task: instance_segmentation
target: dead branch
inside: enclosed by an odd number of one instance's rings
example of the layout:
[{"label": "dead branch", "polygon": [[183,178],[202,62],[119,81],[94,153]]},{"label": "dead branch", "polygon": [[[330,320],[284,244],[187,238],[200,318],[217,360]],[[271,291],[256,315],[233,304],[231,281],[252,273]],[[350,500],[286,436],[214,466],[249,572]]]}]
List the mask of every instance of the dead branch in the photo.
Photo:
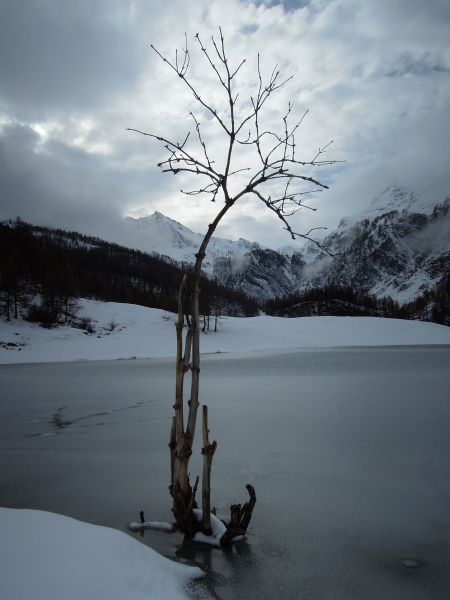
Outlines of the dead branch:
[{"label": "dead branch", "polygon": [[231,505],[230,510],[231,515],[230,520],[226,525],[227,528],[220,541],[221,546],[228,546],[234,538],[245,534],[249,525],[254,507],[256,503],[256,496],[254,487],[247,483],[246,488],[250,497],[249,501],[245,503],[243,507],[239,504]]}]

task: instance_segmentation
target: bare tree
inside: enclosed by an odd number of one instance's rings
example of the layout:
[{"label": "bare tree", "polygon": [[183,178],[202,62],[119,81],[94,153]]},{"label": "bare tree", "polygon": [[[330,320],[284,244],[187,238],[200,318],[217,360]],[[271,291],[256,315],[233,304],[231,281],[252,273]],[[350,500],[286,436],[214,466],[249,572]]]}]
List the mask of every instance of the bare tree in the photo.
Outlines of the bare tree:
[{"label": "bare tree", "polygon": [[[215,109],[212,103],[204,100],[188,77],[190,54],[186,38],[185,46],[172,62],[153,49],[190,90],[203,111],[220,129],[226,141],[220,148],[221,156],[212,157],[202,134],[200,120],[191,112],[197,139],[195,146],[191,150],[189,132],[181,143],[172,141],[156,134],[129,129],[163,142],[169,156],[158,165],[162,170],[173,174],[188,173],[201,177],[203,183],[199,188],[182,192],[188,195],[205,195],[213,202],[221,198],[222,204],[206,233],[197,253],[193,272],[188,283],[186,275],[180,287],[178,306],[175,409],[170,436],[171,476],[170,492],[173,498],[173,513],[178,525],[187,538],[192,538],[198,530],[211,535],[210,510],[210,481],[211,465],[217,442],[209,443],[208,432],[207,407],[203,406],[203,453],[204,461],[202,491],[203,522],[199,523],[192,510],[197,507],[195,496],[199,479],[191,486],[188,468],[194,438],[199,402],[200,360],[199,283],[202,264],[208,244],[220,221],[236,202],[247,195],[252,195],[277,215],[292,238],[302,238],[316,242],[310,236],[313,230],[306,233],[299,233],[293,230],[288,219],[301,208],[311,208],[302,203],[303,195],[328,187],[310,175],[313,168],[333,164],[334,160],[325,160],[324,154],[329,144],[322,148],[309,160],[300,160],[297,155],[295,137],[306,113],[295,124],[290,124],[293,106],[288,104],[279,132],[267,131],[262,124],[261,113],[271,95],[291,79],[282,80],[276,66],[267,82],[263,82],[259,53],[257,59],[257,89],[247,105],[237,108],[238,95],[235,89],[236,76],[247,61],[243,60],[236,67],[231,68],[227,57],[223,34],[219,29],[220,42],[211,37],[211,47],[207,50],[197,33],[196,40],[226,99],[227,109],[225,113]],[[224,546],[238,535],[246,532],[256,500],[255,491],[251,485],[246,485],[250,498],[242,508],[240,504],[231,506],[231,518],[221,542]],[[184,415],[184,375],[190,370],[192,374],[189,407],[186,423]],[[241,160],[242,149],[247,150],[246,156],[251,166],[242,167],[235,162]],[[307,190],[293,189],[295,185],[305,182],[311,187]],[[183,350],[183,328],[186,332]]]}]

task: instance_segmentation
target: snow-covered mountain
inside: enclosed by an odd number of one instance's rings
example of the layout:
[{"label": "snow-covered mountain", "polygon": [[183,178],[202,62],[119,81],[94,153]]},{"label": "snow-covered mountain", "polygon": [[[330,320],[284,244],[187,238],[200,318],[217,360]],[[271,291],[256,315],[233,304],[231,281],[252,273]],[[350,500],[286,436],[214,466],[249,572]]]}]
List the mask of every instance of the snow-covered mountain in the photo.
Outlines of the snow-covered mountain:
[{"label": "snow-covered mountain", "polygon": [[338,228],[324,240],[324,245],[334,254],[338,254],[335,259],[330,259],[321,253],[305,267],[304,276],[300,284],[312,287],[331,285],[348,285],[358,289],[364,289],[380,297],[389,295],[402,304],[413,299],[435,285],[450,268],[450,199],[438,188],[431,187],[414,191],[391,185],[372,200],[369,206],[357,215],[342,219]]},{"label": "snow-covered mountain", "polygon": [[[283,254],[241,238],[237,242],[212,236],[208,246],[206,256],[203,262],[203,269],[210,278],[214,278],[231,287],[244,291],[250,295],[264,299],[287,293],[292,290],[291,260]],[[181,224],[156,211],[153,215],[136,219],[126,217],[126,227],[133,232],[133,242],[140,249],[147,252],[153,252],[181,263],[195,263],[195,257],[204,235],[193,232]],[[285,253],[289,253],[288,246]]]},{"label": "snow-covered mountain", "polygon": [[[379,297],[390,295],[401,303],[408,302],[433,286],[450,268],[450,199],[446,190],[434,185],[410,190],[393,185],[383,191],[359,214],[343,218],[337,229],[324,239],[323,245],[336,257],[332,258],[310,241],[299,251],[287,246],[275,251],[243,239],[235,241],[212,237],[204,263],[204,269],[208,276],[216,278],[223,284],[243,291],[261,300],[303,289],[333,285],[348,286],[373,293]],[[140,249],[162,255],[182,263],[191,263],[203,237],[158,212],[139,219],[126,218],[127,227],[134,232]]]},{"label": "snow-covered mountain", "polygon": [[[178,222],[167,217],[157,211],[150,216],[135,219],[129,216],[125,219],[127,227],[137,234],[140,245],[139,249],[149,252],[155,252],[163,256],[167,256],[179,262],[195,263],[195,254],[198,250],[204,236],[199,233],[195,233]],[[208,245],[207,254],[203,264],[204,271],[211,275],[217,259],[228,256],[234,258],[236,263],[239,263],[239,258],[248,254],[256,244],[243,239],[234,242],[230,240],[213,237]]]}]

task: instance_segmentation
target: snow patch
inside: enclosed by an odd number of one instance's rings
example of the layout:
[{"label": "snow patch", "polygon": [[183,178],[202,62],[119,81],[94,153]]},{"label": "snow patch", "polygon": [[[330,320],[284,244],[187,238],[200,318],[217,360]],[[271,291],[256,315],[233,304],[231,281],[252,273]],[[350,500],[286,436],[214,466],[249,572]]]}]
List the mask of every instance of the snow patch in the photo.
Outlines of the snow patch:
[{"label": "snow patch", "polygon": [[[212,534],[211,536],[207,536],[200,532],[197,532],[194,537],[194,541],[200,542],[211,545],[215,546],[220,547],[220,540],[225,532],[226,532],[226,528],[222,521],[214,515],[210,514],[211,522]],[[198,521],[201,522],[203,517],[203,511],[199,509],[192,509]]]},{"label": "snow patch", "polygon": [[132,531],[140,531],[144,529],[156,530],[163,531],[170,533],[172,533],[176,531],[175,527],[169,523],[156,521],[157,522],[148,521],[142,522],[144,523],[138,522],[131,522],[127,527]]},{"label": "snow patch", "polygon": [[98,600],[104,598],[110,600],[188,600],[187,586],[192,580],[203,576],[203,571],[197,567],[191,567],[171,561],[124,533],[113,529],[89,524],[64,516],[42,511],[0,508],[0,528],[1,532],[0,557],[1,600],[20,600],[24,599],[43,600]]}]

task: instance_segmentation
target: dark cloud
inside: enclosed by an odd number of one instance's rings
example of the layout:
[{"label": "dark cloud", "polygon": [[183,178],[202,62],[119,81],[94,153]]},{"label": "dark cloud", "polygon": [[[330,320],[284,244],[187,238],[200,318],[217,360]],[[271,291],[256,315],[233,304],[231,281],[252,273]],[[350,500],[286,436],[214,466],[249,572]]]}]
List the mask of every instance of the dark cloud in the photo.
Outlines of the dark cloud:
[{"label": "dark cloud", "polygon": [[244,34],[244,35],[248,35],[253,33],[257,31],[258,29],[258,25],[254,24],[250,24],[245,26],[240,29],[240,32]]},{"label": "dark cloud", "polygon": [[107,2],[100,0],[22,0],[18,2],[2,2],[0,6],[0,96],[18,116],[27,110],[38,115],[48,110],[81,109],[88,106],[92,109],[107,95],[132,84],[140,70],[144,54],[127,26],[126,4],[111,0]]},{"label": "dark cloud", "polygon": [[100,157],[90,155],[84,151],[54,140],[43,142],[42,137],[29,126],[11,125],[4,128],[0,140],[0,179],[2,183],[0,213],[0,220],[19,216],[30,223],[75,229],[85,233],[109,237],[108,233],[117,227],[124,217],[123,211],[128,197],[136,198],[146,193],[157,193],[158,189],[151,181],[152,171],[139,172],[129,169],[126,176],[118,169],[111,166]]},{"label": "dark cloud", "polygon": [[412,23],[416,24],[422,19],[424,23],[432,21],[442,24],[450,22],[450,3],[446,0],[428,0],[425,2],[422,0],[382,0],[378,2],[381,14],[391,13],[400,21],[404,23],[405,29],[408,23]]},{"label": "dark cloud", "polygon": [[437,221],[432,221],[419,232],[407,238],[408,244],[415,250],[428,254],[438,249],[442,246],[447,247],[450,236],[450,213],[448,213]]},{"label": "dark cloud", "polygon": [[[14,214],[34,223],[45,224],[64,222],[67,227],[79,226],[87,219],[97,220],[103,208],[99,203],[94,190],[99,186],[98,181],[93,181],[83,164],[83,157],[77,157],[72,149],[66,149],[53,142],[53,151],[57,150],[59,155],[57,159],[47,148],[40,149],[41,137],[28,126],[17,125],[6,127],[0,140],[0,178],[2,182],[2,217]],[[117,207],[111,201],[110,212],[118,212]],[[95,166],[91,161],[88,172],[96,171]]]},{"label": "dark cloud", "polygon": [[386,64],[380,74],[390,77],[401,77],[407,75],[417,75],[415,76],[428,75],[434,73],[450,73],[450,65],[447,65],[443,56],[438,54],[427,51],[419,55],[415,55],[411,52],[402,52],[389,63]]},{"label": "dark cloud", "polygon": [[310,4],[312,0],[254,0],[251,2],[257,6],[261,6],[261,5],[269,7],[281,5],[286,12],[291,12],[297,10],[306,6]]}]

